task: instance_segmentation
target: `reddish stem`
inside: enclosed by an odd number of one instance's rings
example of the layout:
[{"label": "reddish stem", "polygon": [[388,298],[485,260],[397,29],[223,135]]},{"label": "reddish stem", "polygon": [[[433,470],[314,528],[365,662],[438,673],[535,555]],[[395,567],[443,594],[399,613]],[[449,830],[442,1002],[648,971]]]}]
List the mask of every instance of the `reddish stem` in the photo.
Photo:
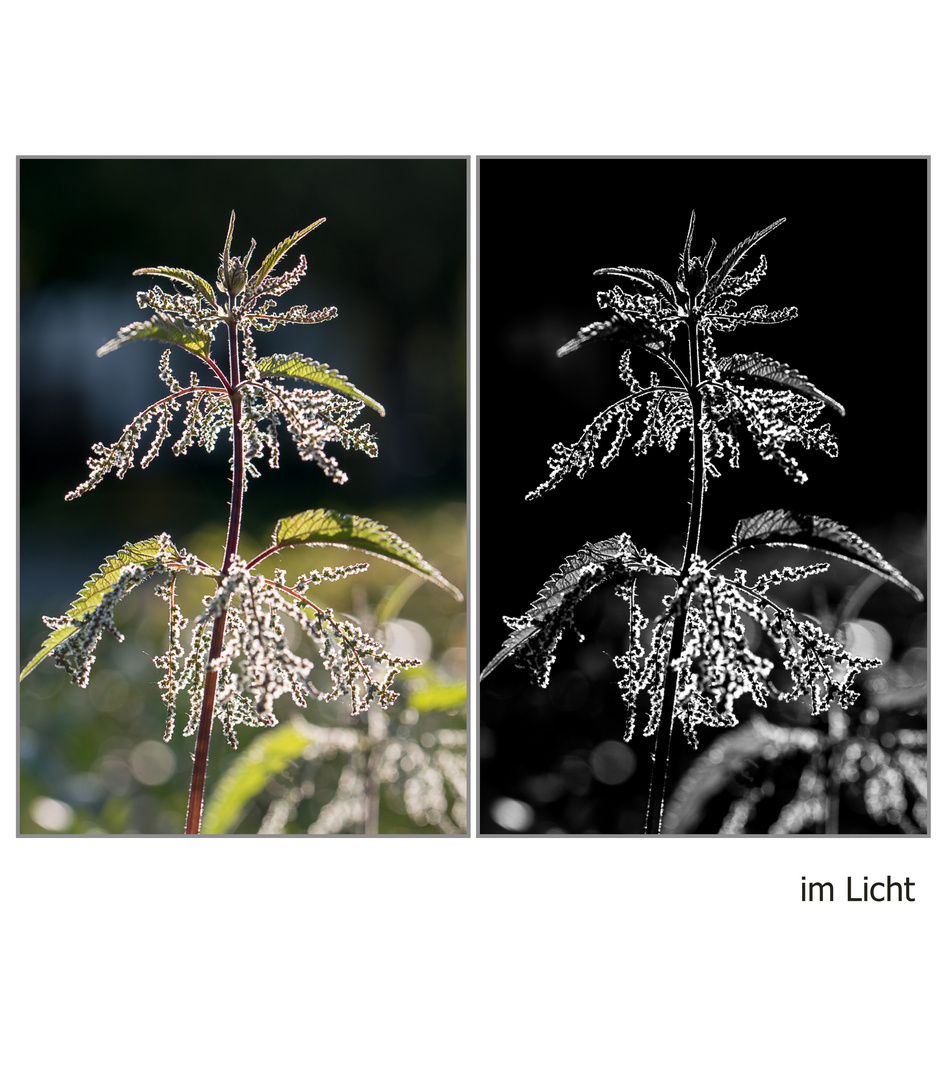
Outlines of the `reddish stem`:
[{"label": "reddish stem", "polygon": [[[227,613],[225,606],[213,623],[207,670],[197,734],[185,832],[189,835],[199,834],[203,805],[218,672],[214,662],[221,657]],[[223,575],[228,572],[230,563],[238,548],[241,520],[244,483],[243,438],[241,427],[241,394],[235,389],[229,392],[232,410],[233,467],[232,472],[232,494],[227,538],[222,566]],[[236,388],[240,382],[240,371],[236,317],[233,313],[235,296],[231,292],[229,299],[228,337],[230,370],[229,386]]]}]

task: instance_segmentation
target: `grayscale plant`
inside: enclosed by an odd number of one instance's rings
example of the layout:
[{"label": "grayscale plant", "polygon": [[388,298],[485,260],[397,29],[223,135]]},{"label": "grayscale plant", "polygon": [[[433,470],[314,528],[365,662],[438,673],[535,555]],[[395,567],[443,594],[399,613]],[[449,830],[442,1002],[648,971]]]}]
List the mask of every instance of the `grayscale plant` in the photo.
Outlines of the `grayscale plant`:
[{"label": "grayscale plant", "polygon": [[[539,686],[547,687],[559,642],[574,623],[576,606],[598,587],[609,583],[629,608],[627,649],[615,658],[626,714],[624,740],[630,741],[639,723],[654,743],[645,832],[661,832],[674,727],[680,724],[691,746],[697,746],[698,728],[736,726],[735,702],[746,694],[758,705],[806,698],[814,715],[851,707],[860,694],[853,680],[880,661],[855,655],[844,647],[841,633],[828,633],[813,617],[790,610],[771,595],[772,588],[829,570],[825,562],[771,570],[750,581],[745,568],[728,568],[735,557],[752,548],[789,547],[820,551],[861,566],[922,599],[922,594],[860,536],[829,518],[776,508],[737,521],[729,548],[708,559],[700,549],[703,515],[710,479],[740,464],[741,443],[746,440],[797,484],[808,479],[793,454],[797,447],[837,456],[837,442],[821,414],[828,408],[844,415],[843,407],[792,367],[757,352],[720,355],[715,338],[741,328],[780,324],[798,315],[795,307],[740,306],[740,298],[760,282],[768,267],[763,254],[753,269],[743,269],[744,257],[786,219],[781,218],[742,241],[713,267],[714,239],[703,257],[692,252],[696,213],[692,213],[674,283],[647,269],[619,266],[595,272],[627,282],[597,293],[605,318],[582,328],[557,354],[562,357],[592,341],[612,342],[619,350],[619,376],[630,392],[596,416],[573,444],[555,443],[549,460],[550,476],[527,496],[530,500],[554,489],[572,472],[580,479],[599,461],[606,468],[628,442],[638,456],[658,447],[670,452],[681,439],[690,441],[690,508],[681,560],[672,564],[638,546],[628,534],[586,544],[551,575],[524,616],[505,618],[510,633],[498,653],[483,669],[483,678],[507,657],[524,667]],[[638,585],[644,577],[665,577],[670,584],[659,611],[646,615],[638,601]]]},{"label": "grayscale plant", "polygon": [[[312,311],[300,304],[278,311],[277,300],[300,282],[307,269],[304,254],[293,271],[274,273],[285,254],[326,219],[316,221],[276,245],[253,273],[249,268],[255,240],[243,258],[230,255],[236,213],[231,215],[215,288],[190,270],[161,266],[134,271],[172,280],[178,288],[168,293],[157,285],[137,294],[138,305],[155,313],[147,320],[128,325],[98,351],[103,356],[132,341],[158,341],[180,349],[194,366],[184,384],[171,372],[171,348],[162,353],[158,370],[168,393],[133,418],[113,445],[93,445],[88,479],[65,497],[72,500],[94,488],[113,470],[120,479],[137,460],[142,469],[153,461],[170,435],[171,420],[183,413],[183,430],[171,447],[176,456],[196,445],[210,452],[222,433],[230,439],[232,495],[224,555],[218,567],[175,545],[166,533],[126,545],[94,573],[64,616],[44,619],[51,632],[21,674],[21,680],[50,654],[78,686],[87,687],[97,645],[105,631],[123,640],[114,620],[115,607],[131,590],[159,574],[156,591],[168,606],[169,646],[154,662],[163,673],[159,684],[167,712],[165,740],[172,738],[182,696],[187,699],[184,736],[197,735],[185,832],[200,832],[211,730],[215,720],[235,748],[237,726],[270,727],[276,725],[275,702],[288,694],[297,706],[349,696],[352,715],[389,708],[397,697],[395,678],[420,662],[393,654],[349,617],[340,615],[309,596],[310,588],[368,570],[368,562],[312,570],[290,584],[283,569],[261,572],[263,562],[293,546],[345,548],[390,561],[462,598],[460,593],[404,539],[370,518],[313,508],[278,521],[269,546],[247,559],[238,554],[244,499],[249,478],[260,476],[255,462],[265,456],[271,468],[279,467],[278,427],[285,425],[303,460],[314,462],[333,483],[346,483],[347,476],[327,447],[332,443],[376,457],[377,447],[369,425],[356,422],[365,405],[384,415],[383,407],[332,368],[296,353],[258,356],[254,336],[292,324],[315,325],[337,317],[334,306]],[[180,574],[212,579],[202,610],[190,620],[178,603]],[[229,357],[222,367],[211,355],[215,332],[224,329]],[[139,455],[139,443],[149,429],[155,430],[148,450]],[[212,376],[205,385],[199,372]]]}]

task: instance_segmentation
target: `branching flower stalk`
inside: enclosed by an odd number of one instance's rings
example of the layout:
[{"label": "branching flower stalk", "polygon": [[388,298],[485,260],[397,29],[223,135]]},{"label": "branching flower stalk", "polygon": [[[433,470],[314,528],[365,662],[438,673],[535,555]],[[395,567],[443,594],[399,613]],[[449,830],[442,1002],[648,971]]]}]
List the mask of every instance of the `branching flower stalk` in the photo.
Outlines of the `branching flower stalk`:
[{"label": "branching flower stalk", "polygon": [[[631,421],[643,412],[643,431],[632,447],[639,455],[658,445],[671,452],[682,434],[689,438],[691,497],[685,544],[680,565],[673,566],[637,546],[627,534],[585,545],[547,581],[525,616],[505,618],[511,633],[482,674],[483,678],[509,656],[547,687],[558,641],[573,622],[576,606],[594,589],[609,582],[629,605],[628,650],[615,659],[627,712],[624,739],[633,738],[641,703],[646,717],[644,734],[655,739],[644,832],[660,833],[675,726],[680,723],[691,745],[696,746],[698,726],[736,726],[735,701],[748,693],[757,705],[809,696],[813,714],[849,707],[858,695],[852,680],[880,662],[853,655],[812,619],[785,609],[768,596],[770,586],[826,571],[827,563],[769,571],[750,584],[743,568],[725,577],[717,568],[747,548],[787,546],[818,550],[860,565],[920,598],[922,594],[861,537],[830,519],[780,508],[738,521],[730,547],[708,562],[699,551],[706,492],[720,465],[740,466],[740,436],[749,435],[763,459],[774,462],[793,480],[803,484],[807,477],[786,448],[791,442],[835,456],[838,448],[827,424],[818,423],[825,406],[844,414],[841,406],[795,370],[760,353],[719,356],[714,338],[743,326],[777,325],[798,315],[794,306],[772,311],[764,304],[739,311],[737,299],[759,283],[768,268],[763,254],[754,270],[736,272],[747,253],[786,219],[780,219],[743,240],[711,271],[715,240],[702,258],[691,253],[696,214],[692,213],[674,284],[646,268],[612,267],[596,273],[630,280],[633,293],[616,286],[597,295],[609,318],[586,326],[557,352],[561,357],[595,340],[620,346],[619,375],[632,392],[597,415],[574,444],[555,443],[549,462],[550,477],[526,497],[544,495],[574,471],[580,479],[594,464],[605,433],[615,423],[616,432],[600,463],[609,466],[630,436]],[[664,613],[650,621],[637,605],[637,580],[643,574],[670,578],[673,590],[663,598]],[[792,684],[787,690],[777,689],[774,662],[749,645],[748,627],[770,642]],[[648,386],[638,380],[630,364],[640,360],[650,369]],[[685,363],[674,356],[674,347],[685,336]]]},{"label": "branching flower stalk", "polygon": [[[113,470],[121,477],[133,466],[141,437],[153,423],[156,429],[151,445],[139,461],[146,468],[170,434],[170,420],[186,406],[183,430],[172,451],[183,455],[194,442],[209,452],[225,430],[232,444],[230,512],[223,556],[219,569],[176,546],[166,534],[126,545],[90,578],[65,616],[44,619],[52,633],[21,674],[21,680],[49,654],[81,686],[87,686],[97,644],[105,630],[123,640],[114,622],[114,607],[130,590],[156,574],[164,576],[156,591],[168,603],[169,647],[154,663],[166,673],[159,683],[167,710],[165,741],[173,736],[178,696],[188,693],[191,713],[183,735],[196,735],[185,831],[192,836],[200,831],[212,727],[217,719],[230,745],[237,746],[236,725],[275,726],[274,702],[287,692],[301,708],[309,697],[324,702],[349,694],[352,715],[393,704],[395,676],[420,662],[393,655],[352,622],[307,596],[309,587],[365,571],[368,563],[312,570],[290,586],[280,568],[270,578],[256,572],[259,564],[292,545],[329,546],[361,551],[395,563],[461,598],[461,594],[405,540],[373,520],[325,509],[307,510],[277,522],[270,546],[245,562],[238,554],[247,479],[260,475],[252,461],[266,454],[273,469],[279,465],[278,426],[285,424],[303,460],[315,462],[332,482],[345,483],[348,477],[325,448],[330,441],[377,456],[369,426],[352,423],[366,404],[383,416],[383,407],[334,370],[297,353],[258,357],[253,336],[290,324],[319,324],[338,315],[333,307],[310,312],[303,304],[276,311],[277,298],[299,283],[307,268],[304,254],[293,271],[272,273],[285,254],[325,219],[314,222],[275,246],[252,275],[248,269],[256,241],[242,259],[230,255],[235,213],[231,217],[216,282],[222,305],[208,282],[191,271],[161,266],[134,272],[169,278],[189,291],[166,293],[159,286],[138,293],[139,306],[155,311],[149,320],[130,324],[98,351],[102,356],[133,340],[157,340],[179,348],[211,372],[216,385],[201,385],[196,371],[183,388],[170,369],[170,348],[162,354],[158,371],[170,392],[136,416],[113,445],[93,445],[89,478],[66,497],[71,500],[93,489]],[[193,621],[189,651],[181,640],[188,623],[177,603],[176,578],[181,573],[213,578],[216,589],[204,599],[204,612]],[[314,661],[289,645],[287,618],[317,653],[331,685],[325,690],[313,679]],[[211,357],[212,336],[219,325],[226,329],[229,362],[225,372]],[[286,385],[286,378],[302,382],[302,388]]]}]

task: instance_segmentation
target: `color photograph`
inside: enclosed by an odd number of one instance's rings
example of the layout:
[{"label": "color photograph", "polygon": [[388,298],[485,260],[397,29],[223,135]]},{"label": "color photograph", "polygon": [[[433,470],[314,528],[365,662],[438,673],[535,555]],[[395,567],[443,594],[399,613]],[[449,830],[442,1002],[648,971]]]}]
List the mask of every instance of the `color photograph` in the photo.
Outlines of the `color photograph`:
[{"label": "color photograph", "polygon": [[20,564],[19,833],[41,835],[467,835],[466,646],[466,537],[469,159],[463,158],[25,158],[18,161],[20,245]]}]

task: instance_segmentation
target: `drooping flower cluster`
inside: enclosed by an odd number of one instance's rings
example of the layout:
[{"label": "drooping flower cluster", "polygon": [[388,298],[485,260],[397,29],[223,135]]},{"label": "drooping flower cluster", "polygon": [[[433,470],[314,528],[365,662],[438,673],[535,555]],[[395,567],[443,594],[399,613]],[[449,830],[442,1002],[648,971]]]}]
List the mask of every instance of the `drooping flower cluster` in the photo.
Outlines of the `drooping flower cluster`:
[{"label": "drooping flower cluster", "polygon": [[[156,311],[151,320],[122,327],[117,337],[98,350],[101,356],[130,341],[155,339],[176,345],[203,362],[217,377],[218,385],[202,386],[194,371],[183,388],[170,369],[170,349],[163,352],[158,370],[170,393],[138,413],[113,444],[96,443],[88,460],[90,477],[66,496],[71,500],[92,489],[114,470],[120,479],[134,464],[141,438],[152,425],[156,427],[150,447],[140,460],[140,467],[147,467],[170,436],[170,421],[185,406],[183,432],[173,445],[174,455],[184,454],[194,443],[211,452],[222,432],[232,432],[235,399],[239,397],[240,429],[244,438],[244,460],[248,475],[259,475],[252,461],[267,452],[271,468],[279,465],[278,427],[284,422],[303,460],[315,462],[332,481],[343,484],[348,478],[337,461],[324,450],[331,441],[376,457],[377,449],[369,425],[353,426],[365,403],[384,411],[334,370],[298,354],[257,358],[252,331],[268,332],[289,324],[316,324],[335,318],[338,310],[332,306],[311,312],[302,304],[277,313],[273,296],[281,295],[301,280],[307,266],[303,255],[295,271],[263,279],[252,292],[245,283],[248,254],[232,272],[247,290],[230,316],[216,303],[210,285],[189,271],[160,267],[135,272],[163,274],[184,282],[193,293],[168,293],[158,287],[137,293],[138,305]],[[209,355],[215,329],[229,318],[235,321],[237,339],[241,339],[239,381],[235,385]],[[318,383],[318,389],[289,385],[272,376]],[[226,291],[222,270],[219,288]]]},{"label": "drooping flower cluster", "polygon": [[[253,570],[254,565],[284,547],[300,544],[342,546],[393,561],[460,596],[458,591],[401,538],[375,521],[324,509],[304,511],[278,523],[271,547],[246,564],[229,544],[226,565],[218,569],[175,547],[166,535],[126,546],[92,577],[66,616],[46,620],[51,632],[23,676],[49,654],[81,685],[86,685],[97,644],[105,628],[121,639],[113,620],[114,607],[134,587],[154,575],[168,576],[156,589],[168,605],[169,645],[154,662],[164,673],[159,684],[168,712],[166,739],[172,735],[177,698],[183,691],[190,695],[188,735],[202,718],[208,672],[216,676],[216,705],[229,740],[237,724],[273,725],[275,701],[288,693],[299,706],[308,698],[327,701],[349,693],[353,715],[375,703],[385,709],[397,696],[391,688],[395,675],[418,662],[393,655],[352,621],[308,599],[308,587],[365,571],[367,563],[310,571],[290,588],[277,568],[271,580]],[[278,427],[284,423],[303,460],[315,462],[332,482],[344,483],[348,477],[325,447],[332,442],[376,457],[377,447],[368,425],[354,422],[366,404],[383,415],[383,407],[330,367],[297,353],[258,357],[253,334],[292,324],[320,324],[338,315],[334,306],[312,311],[300,304],[279,312],[275,300],[300,282],[308,265],[303,255],[294,269],[278,275],[271,273],[287,251],[322,221],[317,221],[278,244],[252,275],[248,269],[256,241],[242,259],[229,255],[235,215],[231,219],[215,285],[226,301],[219,303],[210,283],[191,271],[160,265],[135,272],[169,278],[189,291],[168,292],[157,286],[137,293],[138,304],[155,312],[149,320],[126,325],[98,353],[104,355],[131,341],[159,341],[179,348],[213,374],[215,385],[202,385],[195,370],[184,386],[172,372],[169,348],[162,353],[157,369],[168,393],[137,415],[113,445],[96,444],[89,459],[90,477],[67,496],[70,500],[92,489],[113,470],[121,477],[134,465],[142,438],[152,425],[156,431],[139,464],[147,467],[170,436],[172,420],[183,410],[182,432],[173,444],[173,453],[182,455],[195,444],[211,452],[222,432],[230,435],[235,491],[257,472],[253,462],[267,453],[272,468],[279,464]],[[181,640],[188,623],[177,602],[176,579],[181,572],[214,577],[218,585],[193,623],[189,648]],[[219,366],[211,356],[214,331],[224,325],[229,347],[228,362]],[[319,660],[328,683],[320,687],[312,673]],[[297,639],[308,644],[310,656],[299,650]]]},{"label": "drooping flower cluster", "polygon": [[116,580],[101,595],[95,608],[80,619],[69,613],[57,617],[43,616],[43,622],[55,634],[66,630],[70,634],[52,653],[56,665],[66,670],[72,682],[81,687],[87,687],[96,648],[106,630],[120,642],[124,640],[124,636],[117,628],[114,621],[114,612],[116,604],[148,576],[146,571],[139,565],[133,563],[120,567]]},{"label": "drooping flower cluster", "polygon": [[[594,464],[608,427],[616,425],[609,447],[599,462],[603,468],[612,463],[631,434],[632,417],[643,412],[643,430],[631,447],[636,454],[644,454],[655,445],[671,453],[681,437],[693,432],[693,399],[699,395],[703,403],[699,424],[707,476],[718,476],[720,462],[739,467],[739,432],[750,435],[763,459],[777,463],[791,479],[802,483],[808,477],[785,448],[791,443],[837,456],[836,441],[827,424],[817,424],[825,404],[843,412],[840,406],[794,370],[757,353],[718,357],[712,333],[750,325],[774,325],[797,317],[794,306],[772,311],[763,304],[738,312],[736,298],[760,282],[767,266],[763,256],[755,270],[724,278],[712,288],[705,276],[706,260],[689,259],[689,271],[681,267],[676,287],[651,272],[623,267],[597,271],[633,279],[637,291],[631,293],[617,286],[597,293],[597,302],[612,317],[585,327],[557,353],[563,356],[592,341],[613,341],[624,346],[617,371],[632,393],[598,413],[574,444],[555,443],[548,461],[550,477],[527,495],[530,500],[554,487],[571,471],[581,479]],[[671,351],[681,333],[695,338],[688,362],[674,359]],[[631,361],[644,359],[651,368],[648,385],[638,380]],[[689,293],[694,266],[702,275]],[[698,369],[689,370],[694,352],[698,354]]]},{"label": "drooping flower cluster", "polygon": [[[235,559],[213,594],[204,599],[204,611],[195,619],[189,651],[181,643],[181,633],[187,625],[168,586],[161,587],[161,595],[169,601],[171,636],[168,652],[154,660],[166,672],[161,681],[162,697],[169,711],[165,739],[172,737],[177,699],[182,692],[190,693],[189,720],[183,734],[193,734],[199,721],[204,674],[209,666],[218,676],[217,704],[226,739],[236,746],[235,725],[270,726],[275,724],[274,702],[287,694],[302,708],[308,698],[327,702],[349,693],[352,716],[365,711],[373,703],[385,709],[397,698],[391,686],[398,673],[418,665],[416,660],[394,656],[351,621],[309,600],[306,594],[311,584],[342,578],[368,570],[367,562],[305,574],[289,589],[282,573],[273,580],[251,572],[243,560]],[[224,611],[226,615],[223,648],[218,658],[208,662],[212,623]],[[299,644],[306,640],[328,677],[328,687],[320,688],[314,679],[315,659],[299,650]]]},{"label": "drooping flower cluster", "polygon": [[116,605],[135,588],[155,572],[166,570],[173,565],[191,565],[189,556],[177,551],[166,533],[147,541],[126,545],[116,554],[108,557],[96,573],[85,583],[76,599],[64,615],[56,617],[43,616],[43,620],[50,630],[42,649],[24,669],[21,678],[31,671],[46,655],[52,655],[56,664],[66,670],[74,683],[82,687],[87,686],[96,648],[106,630],[119,641],[125,639],[113,621]]},{"label": "drooping flower cluster", "polygon": [[[314,836],[363,831],[380,787],[403,803],[403,812],[419,827],[435,826],[445,833],[455,834],[466,830],[466,732],[450,728],[427,728],[418,737],[416,720],[407,709],[397,719],[396,728],[381,710],[370,709],[366,733],[349,729],[308,728],[314,736],[312,750],[305,758],[319,764],[319,758],[337,750],[349,757],[341,768],[334,794],[321,808],[307,831]],[[300,787],[295,785],[286,793],[282,807],[277,802],[269,809],[261,832],[280,832],[286,804],[298,803],[303,797]]]},{"label": "drooping flower cluster", "polygon": [[[830,569],[826,562],[764,573],[749,587],[742,569],[729,578],[715,572],[697,556],[673,593],[663,597],[664,612],[652,622],[648,649],[644,646],[643,632],[649,625],[628,587],[620,592],[630,605],[628,650],[614,661],[623,674],[619,684],[628,709],[625,738],[628,742],[634,733],[641,696],[649,699],[648,720],[643,734],[652,735],[658,726],[668,667],[677,672],[674,718],[681,723],[691,744],[696,745],[698,726],[720,727],[736,725],[735,702],[746,694],[761,708],[771,700],[794,700],[809,694],[811,711],[819,715],[833,705],[847,708],[858,695],[852,684],[855,676],[880,664],[876,659],[853,656],[812,618],[784,609],[766,596],[769,586],[786,581],[798,581]],[[766,638],[772,643],[790,681],[788,689],[778,690],[775,680],[776,662],[759,652],[757,643]],[[681,650],[671,659],[671,637],[678,618],[685,619]]]},{"label": "drooping flower cluster", "polygon": [[[646,826],[658,832],[669,771],[671,735],[677,721],[694,745],[698,726],[734,726],[736,703],[747,694],[758,706],[808,695],[812,713],[850,706],[856,695],[852,680],[878,662],[854,656],[812,619],[783,608],[767,596],[770,585],[802,579],[826,569],[826,564],[769,571],[749,587],[743,570],[724,577],[717,569],[725,560],[749,548],[789,546],[822,551],[851,562],[894,583],[921,600],[921,593],[861,537],[831,519],[787,509],[764,510],[737,522],[731,547],[708,562],[700,550],[708,479],[740,464],[740,440],[747,435],[765,461],[773,462],[799,484],[808,479],[791,451],[796,446],[837,456],[836,440],[820,413],[828,406],[843,415],[842,407],[795,369],[757,352],[719,356],[714,335],[740,328],[782,324],[797,316],[795,307],[738,306],[739,298],[760,283],[768,267],[764,255],[753,269],[737,272],[746,254],[785,220],[781,218],[743,240],[712,268],[715,240],[703,257],[691,253],[695,219],[693,212],[674,283],[649,270],[619,265],[596,273],[631,280],[633,291],[617,286],[598,292],[597,301],[608,317],[585,326],[557,352],[560,357],[595,342],[619,347],[618,375],[631,392],[599,413],[573,444],[554,443],[547,479],[525,497],[531,500],[555,487],[572,472],[582,479],[609,438],[599,463],[608,467],[628,441],[638,456],[656,447],[671,453],[682,441],[690,446],[691,503],[683,555],[677,568],[655,560],[625,536],[585,546],[561,566],[523,617],[504,619],[511,632],[482,677],[509,656],[525,667],[539,685],[546,686],[562,632],[573,625],[576,606],[591,590],[608,581],[629,606],[628,645],[616,662],[628,711],[625,738],[632,738],[641,706],[646,717],[645,734],[657,736]],[[672,577],[676,583],[659,616],[650,621],[637,602],[637,581],[642,574]],[[642,431],[634,438],[634,419],[642,417]]]}]

